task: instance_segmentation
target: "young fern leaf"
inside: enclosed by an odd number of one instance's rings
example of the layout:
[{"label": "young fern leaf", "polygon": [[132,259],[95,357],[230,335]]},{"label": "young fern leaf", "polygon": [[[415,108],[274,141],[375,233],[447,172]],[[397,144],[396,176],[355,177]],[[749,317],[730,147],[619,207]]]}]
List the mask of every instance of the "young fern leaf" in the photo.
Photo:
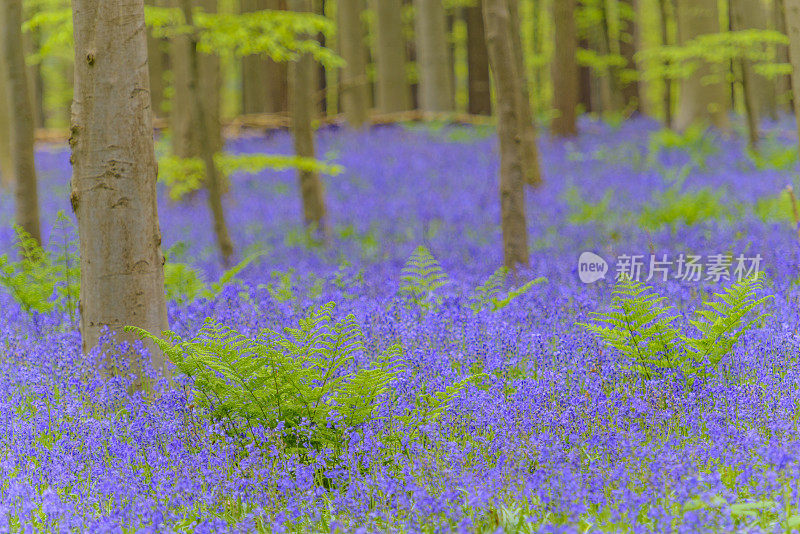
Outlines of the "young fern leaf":
[{"label": "young fern leaf", "polygon": [[491,298],[492,311],[497,311],[505,307],[518,297],[526,293],[532,288],[537,285],[547,282],[546,277],[539,277],[528,282],[521,287],[510,290],[504,298]]},{"label": "young fern leaf", "polygon": [[672,307],[662,305],[666,298],[655,295],[648,286],[624,276],[616,285],[612,293],[611,312],[592,312],[594,323],[578,323],[599,336],[608,345],[615,348],[632,361],[632,368],[646,379],[659,374],[659,369],[675,369],[683,363],[677,344],[679,332],[672,324],[676,318],[668,313]]},{"label": "young fern leaf", "polygon": [[773,297],[770,295],[759,298],[759,294],[763,289],[763,277],[758,274],[733,284],[722,292],[714,295],[715,299],[705,303],[706,309],[697,310],[696,319],[689,322],[700,331],[700,337],[682,336],[688,353],[697,369],[704,371],[705,366],[717,367],[722,358],[730,352],[743,333],[771,314],[761,313],[750,319],[746,319],[751,312],[760,307]]},{"label": "young fern leaf", "polygon": [[437,261],[425,246],[419,246],[406,263],[401,272],[400,294],[407,296],[424,310],[432,309],[438,303],[433,294],[438,289],[447,284],[448,278]]},{"label": "young fern leaf", "polygon": [[485,307],[491,304],[492,300],[498,297],[506,282],[509,270],[506,266],[501,266],[481,285],[477,286],[474,294],[471,298],[472,303],[470,305],[473,311],[477,313]]}]

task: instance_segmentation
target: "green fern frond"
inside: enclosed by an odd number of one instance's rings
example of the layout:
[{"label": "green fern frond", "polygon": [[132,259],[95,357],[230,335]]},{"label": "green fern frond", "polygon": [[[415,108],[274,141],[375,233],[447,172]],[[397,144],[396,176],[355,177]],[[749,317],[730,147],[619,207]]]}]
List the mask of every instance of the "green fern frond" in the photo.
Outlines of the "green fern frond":
[{"label": "green fern frond", "polygon": [[683,336],[686,347],[696,365],[701,366],[707,362],[716,368],[723,356],[730,352],[743,333],[771,314],[760,313],[748,320],[749,314],[772,299],[771,295],[758,298],[763,289],[763,277],[758,274],[733,284],[722,292],[714,295],[714,299],[705,303],[706,309],[701,309],[696,312],[696,319],[689,322],[702,334],[698,338]]},{"label": "green fern frond", "polygon": [[442,287],[448,282],[448,278],[435,258],[424,246],[419,246],[406,263],[401,272],[400,294],[408,297],[423,309],[428,309],[435,305],[431,303],[434,291]]},{"label": "green fern frond", "polygon": [[513,289],[503,298],[491,298],[492,311],[497,311],[505,307],[518,297],[526,293],[535,286],[547,282],[546,277],[539,277],[530,281],[518,288]]},{"label": "green fern frond", "polygon": [[481,285],[477,286],[474,294],[471,298],[472,303],[469,305],[476,313],[490,304],[493,298],[498,297],[506,282],[509,270],[506,266],[501,266]]}]

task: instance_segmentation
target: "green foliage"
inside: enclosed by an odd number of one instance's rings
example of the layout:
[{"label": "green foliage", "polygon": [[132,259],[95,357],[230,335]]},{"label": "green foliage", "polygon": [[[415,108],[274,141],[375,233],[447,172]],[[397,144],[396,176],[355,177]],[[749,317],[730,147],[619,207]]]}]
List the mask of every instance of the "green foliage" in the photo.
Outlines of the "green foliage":
[{"label": "green foliage", "polygon": [[637,53],[638,60],[648,63],[649,68],[643,70],[642,75],[644,80],[653,80],[665,78],[679,79],[687,77],[704,65],[711,65],[712,71],[709,77],[715,77],[722,82],[732,60],[746,59],[754,65],[754,71],[766,76],[790,73],[789,64],[775,63],[776,55],[776,45],[788,45],[788,36],[774,30],[750,30],[732,31],[704,34],[679,45],[649,47]]},{"label": "green foliage", "polygon": [[[237,172],[241,173],[256,174],[268,169],[280,171],[290,169],[296,169],[309,172],[313,171],[333,176],[341,174],[344,168],[339,165],[326,163],[310,158],[281,155],[259,154],[235,154],[220,153],[215,155],[215,161],[220,172],[225,178]],[[182,198],[187,194],[201,189],[205,180],[205,166],[201,158],[180,158],[173,156],[161,156],[159,160],[159,173],[158,178],[168,189],[170,198],[176,201]]]},{"label": "green foliage", "polygon": [[680,225],[691,226],[707,220],[713,220],[731,215],[731,208],[721,201],[721,193],[706,188],[690,192],[679,192],[678,188],[672,187],[661,193],[655,195],[653,201],[645,204],[639,216],[639,223],[642,227],[655,230],[667,225],[674,230]]},{"label": "green foliage", "polygon": [[753,211],[755,215],[765,222],[770,222],[774,221],[781,222],[790,222],[794,219],[792,208],[791,197],[786,190],[777,195],[759,198],[753,207]]},{"label": "green foliage", "polygon": [[471,298],[472,303],[469,305],[475,313],[487,308],[491,311],[497,311],[507,306],[512,301],[521,295],[526,293],[534,286],[548,281],[543,276],[530,281],[518,288],[513,289],[501,298],[501,291],[505,286],[509,271],[507,267],[504,266],[499,268],[487,279],[485,283],[477,287],[474,294]]},{"label": "green foliage", "polygon": [[75,320],[76,304],[78,300],[80,279],[80,268],[74,248],[74,242],[66,235],[69,221],[65,215],[59,212],[55,229],[63,233],[63,242],[57,252],[45,249],[29,234],[19,226],[15,226],[16,240],[14,245],[17,250],[19,258],[15,261],[5,254],[0,257],[0,282],[27,313],[34,311],[47,314],[55,309],[70,314],[71,320]]},{"label": "green foliage", "polygon": [[582,199],[577,188],[571,187],[564,192],[564,197],[571,209],[568,218],[568,222],[572,224],[583,224],[600,221],[608,221],[613,212],[609,207],[615,193],[611,190],[607,190],[599,202],[593,203]]},{"label": "green foliage", "polygon": [[406,296],[423,310],[429,310],[436,307],[439,301],[434,292],[446,284],[448,279],[438,262],[425,246],[419,246],[406,263],[401,272],[400,294]]},{"label": "green foliage", "polygon": [[336,304],[330,303],[311,310],[296,328],[286,328],[283,333],[263,329],[255,338],[249,338],[209,318],[197,337],[185,341],[173,333],[165,333],[168,342],[132,326],[125,329],[157,344],[182,373],[194,379],[195,403],[203,408],[208,417],[225,424],[230,434],[240,439],[242,444],[261,443],[252,426],[260,425],[277,432],[282,428],[284,444],[289,452],[307,459],[309,450],[345,448],[346,430],[369,423],[399,368],[400,347],[395,346],[375,356],[370,367],[355,369],[353,356],[364,351],[363,334],[352,315],[338,322],[331,318]]},{"label": "green foliage", "polygon": [[747,316],[769,300],[770,296],[758,298],[764,284],[759,275],[733,284],[704,304],[705,308],[698,310],[690,324],[695,327],[699,336],[682,334],[674,323],[678,316],[670,314],[671,307],[663,305],[665,298],[658,296],[645,284],[623,277],[614,287],[610,312],[592,312],[593,322],[580,325],[601,338],[604,343],[616,349],[625,357],[630,368],[645,379],[660,377],[665,370],[680,370],[690,385],[697,378],[705,379],[712,369],[716,369],[724,356],[729,353],[742,334],[768,314],[759,314],[747,321]]},{"label": "green foliage", "polygon": [[715,143],[706,126],[699,122],[691,125],[683,132],[679,132],[666,128],[650,134],[648,140],[648,159],[652,165],[662,151],[684,151],[688,153],[693,163],[700,168],[705,168],[709,157],[719,151],[719,147]]},{"label": "green foliage", "polygon": [[188,303],[200,298],[211,300],[215,299],[227,285],[241,285],[242,281],[236,276],[264,253],[256,253],[245,258],[240,262],[223,273],[218,281],[208,284],[204,281],[202,273],[197,269],[187,264],[167,261],[164,266],[165,291],[168,300],[181,304]]},{"label": "green foliage", "polygon": [[768,138],[760,143],[758,150],[754,150],[748,146],[747,151],[747,156],[757,170],[774,170],[791,171],[797,166],[798,160],[798,154],[797,147],[793,145],[784,145],[778,142],[773,138]]}]

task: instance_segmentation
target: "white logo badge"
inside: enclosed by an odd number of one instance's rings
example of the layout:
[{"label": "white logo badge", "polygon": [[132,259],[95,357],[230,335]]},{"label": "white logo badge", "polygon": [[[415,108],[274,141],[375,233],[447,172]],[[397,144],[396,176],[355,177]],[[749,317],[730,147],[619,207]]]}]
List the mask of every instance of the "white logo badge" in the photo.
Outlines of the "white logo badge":
[{"label": "white logo badge", "polygon": [[604,259],[596,254],[587,251],[581,254],[578,261],[578,274],[581,281],[586,284],[594,283],[598,280],[603,279],[608,271],[608,264]]}]

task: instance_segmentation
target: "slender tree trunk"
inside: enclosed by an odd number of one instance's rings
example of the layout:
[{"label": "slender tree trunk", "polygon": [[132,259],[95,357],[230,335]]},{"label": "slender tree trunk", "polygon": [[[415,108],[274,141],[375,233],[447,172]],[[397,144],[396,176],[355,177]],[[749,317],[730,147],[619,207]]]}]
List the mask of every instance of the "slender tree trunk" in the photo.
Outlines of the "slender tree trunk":
[{"label": "slender tree trunk", "polygon": [[41,242],[36,171],[34,159],[34,123],[32,113],[32,104],[23,49],[22,26],[22,0],[6,0],[2,5],[5,32],[2,47],[7,79],[6,94],[9,105],[11,160],[16,181],[15,190],[16,223],[36,240]]},{"label": "slender tree trunk", "polygon": [[[287,111],[288,102],[287,73],[286,65],[260,55],[250,55],[242,58],[242,108],[244,113],[279,113]],[[241,12],[246,13],[264,10],[282,10],[281,0],[241,0]]]},{"label": "slender tree trunk", "polygon": [[[34,128],[44,128],[43,83],[41,72],[41,63],[35,63],[26,67],[31,104],[31,111]],[[23,33],[23,48],[26,56],[37,53],[39,48],[38,42],[39,36],[39,31],[29,31]],[[25,14],[23,10],[23,18]]]},{"label": "slender tree trunk", "polygon": [[784,0],[785,19],[789,41],[789,55],[792,68],[792,75],[791,79],[793,107],[798,129],[800,135],[800,0]]},{"label": "slender tree trunk", "polygon": [[[77,218],[80,242],[81,276],[80,308],[83,349],[87,352],[97,345],[103,329],[107,327],[125,341],[134,337],[120,332],[125,325],[137,326],[157,335],[168,328],[163,273],[163,262],[156,196],[156,173],[147,59],[147,43],[143,0],[72,0],[75,50],[75,74],[70,145],[73,169],[71,203]],[[157,351],[153,353],[154,365],[166,371],[163,355]]]},{"label": "slender tree trunk", "polygon": [[[668,128],[673,128],[672,79],[666,75],[663,80],[664,86],[663,101],[665,126]],[[668,4],[673,0],[658,0],[660,11],[660,28],[662,45],[665,46],[671,44],[668,28],[669,15]],[[665,68],[669,65],[665,63]]]},{"label": "slender tree trunk", "polygon": [[[153,36],[151,31],[148,31],[148,38],[147,42],[151,100],[154,117],[162,117],[164,109],[164,73],[167,69],[164,50],[164,39]],[[163,2],[157,0],[147,0],[145,4],[161,7]]]},{"label": "slender tree trunk", "polygon": [[469,6],[464,9],[467,32],[468,89],[468,113],[479,115],[491,115],[492,110],[491,101],[491,84],[489,72],[489,63],[482,12],[482,0],[478,0],[475,5]]},{"label": "slender tree trunk", "polygon": [[[8,94],[6,70],[6,63],[4,58],[4,54],[0,52],[0,95],[3,99],[0,103],[0,182],[4,190],[11,190],[16,182],[13,172],[13,168],[11,148],[10,131],[10,101],[4,96]],[[0,23],[0,42],[5,42],[5,24]]]},{"label": "slender tree trunk", "polygon": [[[594,79],[596,86],[597,99],[601,104],[601,112],[606,113],[612,111],[616,111],[619,107],[617,101],[619,94],[616,82],[617,78],[617,69],[614,67],[609,67],[598,72]],[[601,22],[592,26],[592,35],[594,42],[594,47],[601,56],[606,56],[611,53],[608,17],[605,0],[600,0],[600,6]]]},{"label": "slender tree trunk", "polygon": [[[792,87],[790,75],[781,75],[776,78],[776,104],[782,109],[791,109],[791,93]],[[773,0],[773,22],[775,30],[787,35],[787,29],[784,14],[784,0]],[[777,45],[776,61],[779,63],[789,63],[789,50],[787,46],[783,45]]]},{"label": "slender tree trunk", "polygon": [[372,0],[372,6],[376,18],[377,96],[378,108],[383,112],[396,112],[409,110],[411,106],[411,93],[406,77],[406,50],[405,41],[402,31],[402,0]]},{"label": "slender tree trunk", "polygon": [[[189,88],[189,80],[191,65],[191,45],[189,36],[183,35],[173,39],[171,53],[174,83],[174,98],[172,104],[173,151],[176,156],[185,158],[202,156],[198,118],[195,114],[193,103]],[[209,139],[210,145],[215,152],[221,151],[223,144],[220,117],[220,66],[218,57],[205,54],[198,54],[199,79],[203,82],[196,88],[205,114],[206,135]],[[216,0],[202,0],[195,3],[208,13],[216,12]],[[182,0],[173,0],[173,7],[181,7]]]},{"label": "slender tree trunk", "polygon": [[551,122],[552,133],[557,136],[564,137],[577,135],[578,72],[577,59],[577,34],[574,14],[575,8],[575,0],[564,0],[553,3],[553,14],[555,37],[554,59],[552,63],[552,75],[554,90],[554,99],[553,106],[556,111],[556,115]]},{"label": "slender tree trunk", "polygon": [[[583,107],[583,111],[587,113],[593,112],[598,107],[592,94],[593,76],[591,68],[585,65],[578,66],[578,101]],[[588,38],[583,37],[578,40],[578,48],[585,50],[591,50],[591,46],[589,42]],[[553,71],[557,66],[554,62],[551,66]],[[554,5],[554,12],[561,6]],[[574,0],[567,0],[567,2],[573,2],[574,7]]]},{"label": "slender tree trunk", "polygon": [[511,25],[511,39],[516,69],[519,81],[518,114],[520,120],[523,168],[526,183],[533,186],[539,186],[542,182],[534,120],[530,102],[530,96],[525,68],[521,34],[518,0],[506,0],[506,5],[509,13]]},{"label": "slender tree trunk", "polygon": [[[756,80],[752,68],[751,62],[744,57],[736,61],[742,88],[748,132],[749,145],[752,150],[757,149],[759,137],[759,115],[760,111],[759,96],[765,97],[762,90],[760,96],[756,84],[767,80]],[[737,31],[747,28],[746,22],[748,15],[752,15],[750,8],[744,5],[748,0],[729,0],[729,11],[732,30]]]},{"label": "slender tree trunk", "polygon": [[519,109],[519,96],[521,92],[521,76],[517,71],[512,34],[513,26],[506,0],[484,0],[483,9],[490,63],[494,76],[498,113],[498,134],[500,145],[501,168],[500,175],[500,197],[503,238],[504,264],[511,268],[529,264],[529,255],[524,196],[525,196]]},{"label": "slender tree trunk", "polygon": [[[713,71],[711,66],[706,64],[695,70],[689,77],[682,80],[680,93],[678,114],[675,120],[675,125],[678,130],[683,130],[696,121],[709,121],[715,126],[723,130],[728,130],[730,126],[728,116],[730,100],[722,73]],[[677,16],[680,42],[685,43],[699,36],[720,31],[717,0],[677,0]],[[716,79],[709,79],[712,75]]]},{"label": "slender tree trunk", "polygon": [[[192,111],[197,121],[197,136],[200,152],[205,168],[209,207],[212,213],[215,234],[222,261],[225,266],[230,266],[233,253],[233,245],[228,230],[222,203],[221,179],[214,157],[218,149],[210,134],[211,130],[206,106],[199,88],[201,70],[199,54],[197,50],[197,33],[192,33],[189,37],[189,49],[188,96],[192,105]],[[192,0],[180,0],[183,13],[188,26],[193,28]]]},{"label": "slender tree trunk", "polygon": [[[315,94],[313,79],[315,74],[315,63],[311,55],[305,54],[289,65],[290,97],[290,110],[292,117],[292,131],[296,156],[300,157],[315,158],[314,133],[312,123],[316,108],[314,100]],[[318,173],[314,171],[297,170],[303,206],[303,219],[306,226],[325,235],[326,229],[326,211],[323,186]],[[312,10],[311,0],[290,0],[290,9],[300,12],[307,12]]]},{"label": "slender tree trunk", "polygon": [[338,18],[339,28],[338,37],[341,54],[347,65],[341,70],[341,89],[343,110],[347,121],[350,126],[357,129],[363,127],[369,120],[369,84],[367,76],[367,56],[364,41],[364,29],[361,19],[362,5],[361,0],[338,0]]},{"label": "slender tree trunk", "polygon": [[426,112],[446,112],[453,111],[454,105],[452,74],[452,66],[447,39],[447,29],[445,12],[442,0],[414,0],[416,11],[415,25],[416,39],[417,61],[419,76],[419,93],[421,109]]},{"label": "slender tree trunk", "polygon": [[621,34],[619,38],[619,47],[621,56],[626,60],[626,66],[620,73],[620,88],[624,107],[632,111],[642,112],[642,100],[639,87],[637,63],[635,59],[637,31],[636,17],[637,13],[634,0],[622,0],[618,3],[620,11]]}]

